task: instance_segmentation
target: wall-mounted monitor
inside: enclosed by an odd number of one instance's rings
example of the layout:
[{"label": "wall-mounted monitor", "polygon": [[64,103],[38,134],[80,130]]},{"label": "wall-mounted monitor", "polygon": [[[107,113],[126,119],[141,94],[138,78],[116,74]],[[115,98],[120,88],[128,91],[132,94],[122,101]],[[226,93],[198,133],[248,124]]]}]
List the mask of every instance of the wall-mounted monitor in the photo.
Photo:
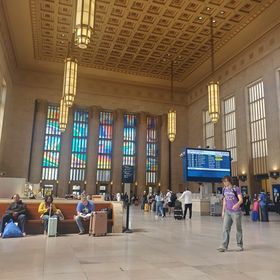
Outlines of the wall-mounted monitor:
[{"label": "wall-mounted monitor", "polygon": [[186,148],[185,153],[183,160],[183,168],[184,178],[186,181],[209,182],[220,182],[223,177],[227,175],[231,177],[231,156],[230,151],[220,150],[201,149],[195,148]]}]

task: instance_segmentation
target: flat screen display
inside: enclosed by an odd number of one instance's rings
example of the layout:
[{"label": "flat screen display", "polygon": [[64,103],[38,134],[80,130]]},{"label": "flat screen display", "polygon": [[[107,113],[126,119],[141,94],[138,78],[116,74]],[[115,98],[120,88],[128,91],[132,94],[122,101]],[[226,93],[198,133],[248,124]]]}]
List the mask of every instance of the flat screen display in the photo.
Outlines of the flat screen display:
[{"label": "flat screen display", "polygon": [[227,175],[227,176],[231,176],[231,155],[229,151],[215,150],[206,149],[186,148],[185,156],[184,161],[184,175],[186,181],[211,182],[220,182],[223,177]]}]

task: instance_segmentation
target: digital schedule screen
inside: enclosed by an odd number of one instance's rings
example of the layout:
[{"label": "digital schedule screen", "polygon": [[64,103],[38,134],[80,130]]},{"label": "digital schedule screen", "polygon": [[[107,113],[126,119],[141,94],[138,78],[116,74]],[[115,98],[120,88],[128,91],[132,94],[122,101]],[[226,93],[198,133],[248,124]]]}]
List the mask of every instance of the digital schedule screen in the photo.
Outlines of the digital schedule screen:
[{"label": "digital schedule screen", "polygon": [[188,181],[211,182],[220,182],[223,177],[227,175],[230,176],[231,174],[231,155],[229,151],[202,149],[186,148],[184,164],[185,174],[185,179]]}]

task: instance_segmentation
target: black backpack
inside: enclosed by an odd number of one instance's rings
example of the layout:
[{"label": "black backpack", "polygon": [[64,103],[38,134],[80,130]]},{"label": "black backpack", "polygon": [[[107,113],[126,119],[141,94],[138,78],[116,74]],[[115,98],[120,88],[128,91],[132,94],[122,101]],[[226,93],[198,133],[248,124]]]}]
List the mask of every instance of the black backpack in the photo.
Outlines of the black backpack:
[{"label": "black backpack", "polygon": [[171,199],[171,203],[174,204],[177,199],[177,198],[176,194],[172,192],[171,194],[171,198],[169,199]]}]

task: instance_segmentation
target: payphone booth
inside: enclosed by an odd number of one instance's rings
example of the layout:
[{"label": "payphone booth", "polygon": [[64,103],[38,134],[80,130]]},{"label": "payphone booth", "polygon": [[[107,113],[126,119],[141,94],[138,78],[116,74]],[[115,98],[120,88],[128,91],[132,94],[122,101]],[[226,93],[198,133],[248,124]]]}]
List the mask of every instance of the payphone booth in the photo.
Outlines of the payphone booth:
[{"label": "payphone booth", "polygon": [[55,196],[57,196],[58,182],[56,181],[41,181],[40,184],[40,189],[41,187],[43,197],[50,195]]},{"label": "payphone booth", "polygon": [[84,190],[85,192],[86,190],[86,182],[80,181],[70,181],[69,184],[69,193],[75,196],[78,196],[82,194]]},{"label": "payphone booth", "polygon": [[274,184],[273,183],[272,188],[273,202],[276,203],[277,203],[278,196],[279,198],[280,196],[280,185],[278,184]]}]

